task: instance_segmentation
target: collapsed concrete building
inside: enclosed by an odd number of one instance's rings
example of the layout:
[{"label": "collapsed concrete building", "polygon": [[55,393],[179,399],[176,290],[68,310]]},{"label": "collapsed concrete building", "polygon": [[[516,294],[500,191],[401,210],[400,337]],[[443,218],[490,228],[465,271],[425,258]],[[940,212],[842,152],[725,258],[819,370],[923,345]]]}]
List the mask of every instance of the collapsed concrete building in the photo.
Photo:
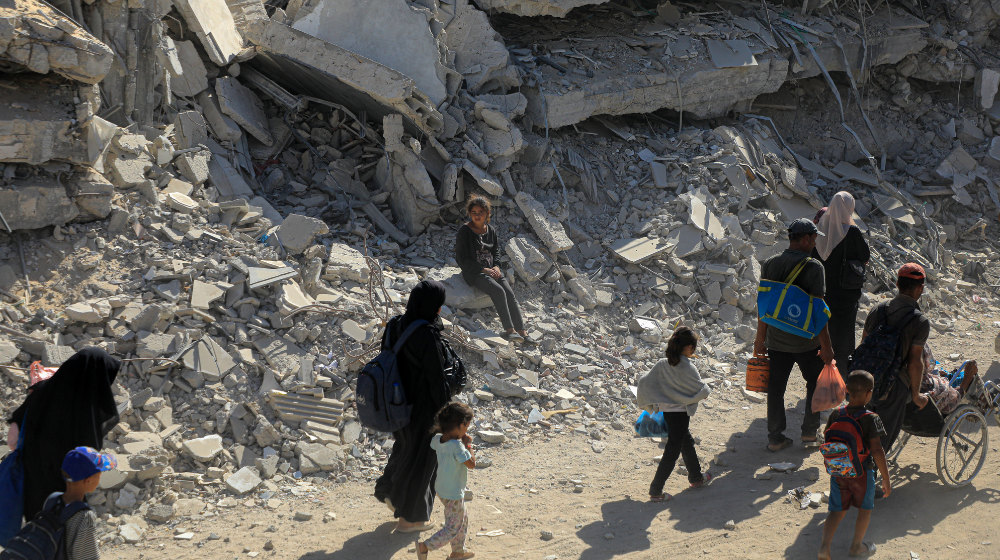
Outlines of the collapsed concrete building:
[{"label": "collapsed concrete building", "polygon": [[[1000,210],[1000,57],[996,53],[1000,4],[986,0],[948,0],[921,8],[910,2],[878,2],[859,11],[822,2],[674,4],[656,0],[198,0],[0,0],[0,364],[6,375],[5,407],[24,395],[27,363],[57,366],[75,350],[92,344],[132,359],[115,390],[123,420],[110,439],[124,460],[91,503],[101,512],[162,522],[196,505],[181,495],[193,486],[225,508],[252,490],[262,504],[305,474],[359,480],[384,457],[390,438],[363,430],[352,416],[352,382],[388,319],[422,277],[448,285],[448,336],[468,357],[480,388],[461,398],[510,418],[513,426],[623,420],[637,371],[661,356],[665,333],[681,320],[698,327],[719,380],[739,369],[753,340],[760,262],[782,249],[783,223],[813,214],[838,190],[851,190],[875,255],[866,287],[871,305],[884,294],[901,259],[923,263],[936,285],[927,302],[948,316],[934,327],[946,333],[969,292],[987,298],[997,272],[996,215]],[[465,284],[453,256],[453,234],[466,200],[475,193],[493,200],[508,275],[532,320],[527,346],[517,347],[497,335],[488,297]],[[101,538],[115,543],[141,541],[141,528],[124,518],[121,527]]]}]

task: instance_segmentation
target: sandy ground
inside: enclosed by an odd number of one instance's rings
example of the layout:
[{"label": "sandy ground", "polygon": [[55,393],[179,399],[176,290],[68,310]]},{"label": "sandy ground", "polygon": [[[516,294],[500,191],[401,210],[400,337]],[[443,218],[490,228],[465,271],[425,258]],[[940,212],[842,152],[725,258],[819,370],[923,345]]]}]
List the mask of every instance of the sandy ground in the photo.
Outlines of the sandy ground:
[{"label": "sandy ground", "polygon": [[[732,403],[732,391],[725,397],[713,395],[693,419],[692,432],[702,440],[697,449],[703,463],[722,460],[710,468],[718,477],[705,489],[687,490],[686,477],[673,473],[665,489],[677,497],[660,505],[647,502],[647,488],[655,468],[652,458],[662,453],[656,440],[635,438],[627,431],[609,431],[603,453],[594,453],[585,434],[547,436],[543,430],[531,433],[525,442],[492,451],[493,465],[469,476],[475,499],[468,504],[471,524],[469,547],[479,558],[589,560],[673,558],[815,558],[827,507],[801,510],[786,501],[787,491],[802,486],[816,493],[830,489],[819,452],[799,445],[776,454],[766,452],[765,406],[744,401]],[[285,494],[275,511],[241,506],[230,510],[217,509],[204,518],[150,528],[145,543],[104,549],[105,558],[136,559],[255,557],[315,560],[396,559],[413,558],[414,535],[393,534],[393,520],[387,509],[370,496],[373,482],[324,486],[321,498],[292,500]],[[936,439],[912,439],[892,471],[894,494],[877,503],[867,537],[879,546],[876,558],[910,559],[913,552],[921,559],[1000,558],[1000,535],[993,533],[1000,494],[1000,430],[991,418],[989,454],[980,475],[970,485],[954,490],[943,485],[935,472]],[[932,344],[941,361],[954,352],[977,358],[988,380],[1000,376],[1000,362],[993,362],[993,319],[983,315],[981,332],[969,321],[959,321],[955,334],[932,333]],[[805,382],[793,376],[788,395],[789,435],[796,437],[804,406]],[[834,558],[846,558],[856,514],[850,513],[834,540]],[[776,473],[768,480],[754,480],[755,473],[768,472],[767,462],[788,461],[802,464],[796,472]],[[176,527],[196,532],[193,541],[173,540]],[[314,513],[311,521],[293,521],[296,510]],[[570,480],[582,480],[583,493],[574,493]],[[336,521],[321,521],[327,511],[337,514]],[[554,533],[551,541],[541,540],[542,530]],[[723,529],[729,520],[736,522],[735,530]],[[431,558],[445,558],[447,551],[432,553]],[[500,530],[501,536],[475,535]],[[441,520],[441,507],[435,508],[435,518]],[[213,531],[221,540],[206,540]],[[275,549],[263,550],[270,539]]]}]

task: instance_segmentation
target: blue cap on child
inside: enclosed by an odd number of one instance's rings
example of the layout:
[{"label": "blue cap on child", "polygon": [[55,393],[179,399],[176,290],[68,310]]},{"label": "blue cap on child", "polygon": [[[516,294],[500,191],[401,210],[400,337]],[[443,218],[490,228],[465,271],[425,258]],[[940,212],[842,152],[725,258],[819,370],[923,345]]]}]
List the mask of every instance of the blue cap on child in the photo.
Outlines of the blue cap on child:
[{"label": "blue cap on child", "polygon": [[111,454],[103,454],[90,447],[77,447],[69,452],[64,459],[62,469],[70,482],[78,482],[86,479],[100,472],[108,471],[117,467],[117,460]]}]

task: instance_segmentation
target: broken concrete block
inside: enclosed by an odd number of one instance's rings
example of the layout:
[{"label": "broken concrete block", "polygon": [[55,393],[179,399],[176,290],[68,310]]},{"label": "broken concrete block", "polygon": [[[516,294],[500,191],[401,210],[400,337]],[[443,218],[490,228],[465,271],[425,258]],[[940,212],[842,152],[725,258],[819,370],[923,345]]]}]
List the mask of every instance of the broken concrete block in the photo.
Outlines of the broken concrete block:
[{"label": "broken concrete block", "polygon": [[268,19],[251,21],[244,32],[257,49],[253,64],[262,74],[295,87],[299,92],[335,101],[350,98],[373,115],[400,114],[416,128],[432,136],[443,130],[443,119],[434,102],[418,88],[413,80],[400,72],[283,24]]},{"label": "broken concrete block", "polygon": [[76,116],[74,97],[83,97],[79,94],[83,88],[59,87],[61,79],[29,73],[18,74],[16,89],[5,89],[3,103],[5,112],[0,120],[0,162],[21,162],[37,165],[53,159],[60,159],[90,165],[87,142],[79,139],[70,133],[75,127],[72,121]]},{"label": "broken concrete block", "polygon": [[190,214],[198,208],[198,203],[186,195],[176,192],[172,192],[166,195],[166,203],[171,209],[184,214]]},{"label": "broken concrete block", "polygon": [[468,0],[459,0],[454,3],[454,17],[445,28],[444,39],[447,49],[455,53],[454,65],[457,72],[461,74],[466,83],[466,88],[473,93],[494,89],[506,90],[520,85],[520,80],[514,68],[510,65],[509,54],[500,35],[492,27],[486,13],[473,7]]},{"label": "broken concrete block", "polygon": [[299,423],[306,419],[332,426],[339,424],[343,416],[343,403],[337,400],[306,395],[288,393],[281,391],[271,391],[268,397],[269,403],[284,423]]},{"label": "broken concrete block", "polygon": [[527,98],[522,94],[518,92],[504,95],[481,94],[476,97],[477,101],[476,107],[477,111],[481,105],[484,108],[493,108],[499,111],[509,119],[514,119],[522,117],[526,112],[528,104]]},{"label": "broken concrete block", "polygon": [[205,118],[214,133],[220,140],[227,141],[235,141],[240,138],[241,132],[236,122],[222,112],[217,96],[212,91],[203,91],[197,95],[198,103],[202,106]]},{"label": "broken concrete block", "polygon": [[519,236],[510,239],[505,246],[505,250],[510,259],[513,266],[520,276],[530,283],[538,280],[546,274],[553,265],[540,249],[524,236]]},{"label": "broken concrete block", "polygon": [[463,163],[463,169],[471,175],[478,185],[491,195],[496,196],[501,196],[504,191],[503,186],[483,169],[468,159]]},{"label": "broken concrete block", "polygon": [[13,189],[0,190],[0,208],[11,230],[33,229],[66,224],[79,216],[80,211],[67,195],[67,190],[55,179],[42,176],[37,176],[15,181]]},{"label": "broken concrete block", "polygon": [[243,467],[235,473],[230,476],[226,481],[226,487],[235,494],[241,495],[251,491],[261,484],[262,480],[255,469],[251,467]]},{"label": "broken concrete block", "polygon": [[243,50],[244,46],[243,38],[237,30],[233,16],[225,0],[175,0],[174,3],[191,29],[195,31],[211,61],[219,66],[226,66]]},{"label": "broken concrete block", "polygon": [[108,315],[102,316],[98,309],[97,309],[88,302],[78,302],[67,307],[64,311],[67,316],[70,320],[75,322],[96,323],[102,322]]},{"label": "broken concrete block", "polygon": [[275,232],[282,246],[291,255],[298,255],[304,252],[313,242],[316,236],[325,234],[329,232],[329,227],[323,220],[298,214],[289,214]]},{"label": "broken concrete block", "polygon": [[121,188],[125,188],[134,187],[142,183],[146,180],[145,173],[154,166],[151,161],[145,156],[138,156],[127,154],[120,154],[112,160],[110,165],[112,174],[117,185]]},{"label": "broken concrete block", "polygon": [[586,309],[592,309],[598,305],[597,293],[588,277],[581,275],[567,281],[567,285],[576,297],[581,305]]},{"label": "broken concrete block", "polygon": [[271,146],[274,141],[269,130],[267,117],[264,112],[262,102],[253,92],[239,83],[236,78],[230,77],[216,79],[216,92],[222,112],[228,115],[254,137],[266,146]]},{"label": "broken concrete block", "polygon": [[207,144],[208,138],[207,126],[204,118],[201,113],[194,111],[186,111],[177,114],[174,120],[175,129],[174,134],[178,149],[184,150]]},{"label": "broken concrete block", "polygon": [[362,253],[354,248],[342,243],[333,243],[330,247],[330,252],[326,268],[321,276],[325,280],[349,280],[364,284],[369,281],[370,269]]},{"label": "broken concrete block", "polygon": [[515,197],[515,201],[528,220],[536,234],[552,252],[558,252],[571,248],[573,243],[566,234],[562,224],[549,215],[544,206],[524,191],[520,191]]},{"label": "broken concrete block", "polygon": [[427,278],[440,282],[446,286],[446,305],[452,308],[478,309],[493,306],[492,300],[483,292],[470,286],[464,281],[459,268],[455,267],[443,267],[428,271]]},{"label": "broken concrete block", "polygon": [[0,48],[6,51],[5,57],[43,75],[51,71],[69,79],[89,84],[95,84],[101,81],[110,69],[115,55],[109,47],[89,33],[81,26],[47,3],[16,2],[7,1],[0,10]]},{"label": "broken concrete block", "polygon": [[984,110],[988,110],[993,106],[994,100],[1000,86],[1000,71],[988,68],[984,68],[979,70],[976,74],[974,85],[974,96],[978,100],[980,108]]},{"label": "broken concrete block", "polygon": [[170,88],[173,93],[184,97],[193,97],[208,88],[207,70],[197,51],[193,41],[180,41],[175,44],[181,72],[176,74],[170,66],[167,67],[171,72]]},{"label": "broken concrete block", "polygon": [[414,9],[410,3],[403,0],[385,0],[376,3],[358,2],[351,0],[304,0],[294,17],[293,28],[363,56],[409,76],[434,104],[440,104],[448,95],[445,79],[450,70],[441,63],[440,46],[428,22],[425,10]]},{"label": "broken concrete block", "polygon": [[570,10],[582,6],[603,4],[609,0],[474,0],[481,10],[488,12],[499,12],[528,17],[542,16],[565,17]]},{"label": "broken concrete block", "polygon": [[210,283],[203,281],[199,279],[194,281],[192,286],[190,304],[193,309],[209,309],[211,304],[215,301],[221,298],[232,285],[224,282]]},{"label": "broken concrete block", "polygon": [[184,154],[177,158],[175,162],[178,169],[187,180],[196,185],[200,185],[209,179],[209,162],[211,155],[208,151],[202,150],[202,151]]},{"label": "broken concrete block", "polygon": [[210,461],[223,451],[222,441],[222,437],[218,435],[210,435],[205,437],[189,440],[182,442],[182,450],[196,460],[204,463]]}]

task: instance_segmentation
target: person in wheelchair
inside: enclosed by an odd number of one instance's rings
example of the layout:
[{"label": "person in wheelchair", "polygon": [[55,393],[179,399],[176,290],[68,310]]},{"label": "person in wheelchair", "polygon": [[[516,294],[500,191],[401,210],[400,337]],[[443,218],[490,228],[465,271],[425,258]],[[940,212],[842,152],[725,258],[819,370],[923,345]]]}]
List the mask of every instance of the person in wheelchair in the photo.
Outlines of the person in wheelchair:
[{"label": "person in wheelchair", "polygon": [[[924,368],[920,391],[928,395],[940,412],[942,416],[946,417],[958,407],[960,401],[974,380],[978,372],[977,362],[973,360],[966,362],[963,368],[949,373],[940,369],[929,344],[924,344],[922,356]],[[960,370],[965,372],[958,387],[952,387],[952,380]]]}]

